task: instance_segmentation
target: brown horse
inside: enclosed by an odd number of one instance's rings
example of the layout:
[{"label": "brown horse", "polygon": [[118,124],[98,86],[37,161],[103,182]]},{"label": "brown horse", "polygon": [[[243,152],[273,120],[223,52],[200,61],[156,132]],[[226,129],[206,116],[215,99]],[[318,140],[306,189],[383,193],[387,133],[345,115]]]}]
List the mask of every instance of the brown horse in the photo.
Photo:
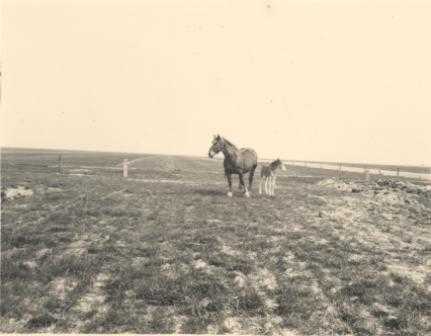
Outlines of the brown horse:
[{"label": "brown horse", "polygon": [[217,153],[222,152],[224,156],[224,168],[229,188],[227,195],[232,198],[232,174],[238,174],[241,187],[245,188],[245,197],[250,197],[249,191],[244,183],[243,176],[249,172],[249,188],[251,191],[253,178],[257,165],[257,154],[253,149],[247,148],[243,148],[239,149],[229,141],[218,135],[214,137],[208,153],[209,157],[213,158]]}]

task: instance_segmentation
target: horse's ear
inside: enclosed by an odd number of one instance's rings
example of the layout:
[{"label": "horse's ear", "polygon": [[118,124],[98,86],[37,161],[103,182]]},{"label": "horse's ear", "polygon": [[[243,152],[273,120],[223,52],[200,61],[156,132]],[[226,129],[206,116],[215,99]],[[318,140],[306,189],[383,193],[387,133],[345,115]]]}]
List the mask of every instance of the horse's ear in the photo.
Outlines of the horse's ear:
[{"label": "horse's ear", "polygon": [[222,139],[221,138],[219,134],[217,134],[216,139],[218,140]]}]

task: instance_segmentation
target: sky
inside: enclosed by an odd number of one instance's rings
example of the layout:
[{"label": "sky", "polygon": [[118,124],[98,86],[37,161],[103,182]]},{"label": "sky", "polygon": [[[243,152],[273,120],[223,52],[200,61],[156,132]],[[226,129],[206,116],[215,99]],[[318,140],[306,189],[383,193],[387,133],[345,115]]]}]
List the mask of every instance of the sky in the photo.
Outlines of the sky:
[{"label": "sky", "polygon": [[431,45],[429,41],[431,29],[431,1],[348,1],[161,0],[3,0],[1,16],[1,145],[11,147],[55,148],[195,155],[206,156],[213,134],[220,134],[240,147],[253,147],[260,157],[323,161],[431,165]]}]

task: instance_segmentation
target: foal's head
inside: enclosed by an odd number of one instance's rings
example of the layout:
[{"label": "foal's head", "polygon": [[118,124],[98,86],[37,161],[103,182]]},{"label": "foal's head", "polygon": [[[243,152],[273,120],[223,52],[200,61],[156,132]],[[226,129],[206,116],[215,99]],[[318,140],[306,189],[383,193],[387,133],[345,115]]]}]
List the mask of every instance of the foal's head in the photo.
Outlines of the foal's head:
[{"label": "foal's head", "polygon": [[209,157],[212,158],[218,153],[223,150],[223,149],[225,145],[224,140],[220,135],[219,135],[214,136],[214,137],[210,148],[208,154]]},{"label": "foal's head", "polygon": [[281,160],[279,159],[277,159],[271,163],[271,166],[274,170],[280,168],[284,169],[283,168],[283,164]]}]

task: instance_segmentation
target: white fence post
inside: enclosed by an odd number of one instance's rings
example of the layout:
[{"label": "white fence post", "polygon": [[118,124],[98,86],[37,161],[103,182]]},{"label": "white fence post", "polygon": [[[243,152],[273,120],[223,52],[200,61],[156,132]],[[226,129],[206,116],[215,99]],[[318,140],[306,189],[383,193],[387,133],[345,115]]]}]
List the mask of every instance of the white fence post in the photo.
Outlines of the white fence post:
[{"label": "white fence post", "polygon": [[124,159],[123,162],[123,177],[126,178],[128,177],[128,167],[129,163],[127,159]]}]

